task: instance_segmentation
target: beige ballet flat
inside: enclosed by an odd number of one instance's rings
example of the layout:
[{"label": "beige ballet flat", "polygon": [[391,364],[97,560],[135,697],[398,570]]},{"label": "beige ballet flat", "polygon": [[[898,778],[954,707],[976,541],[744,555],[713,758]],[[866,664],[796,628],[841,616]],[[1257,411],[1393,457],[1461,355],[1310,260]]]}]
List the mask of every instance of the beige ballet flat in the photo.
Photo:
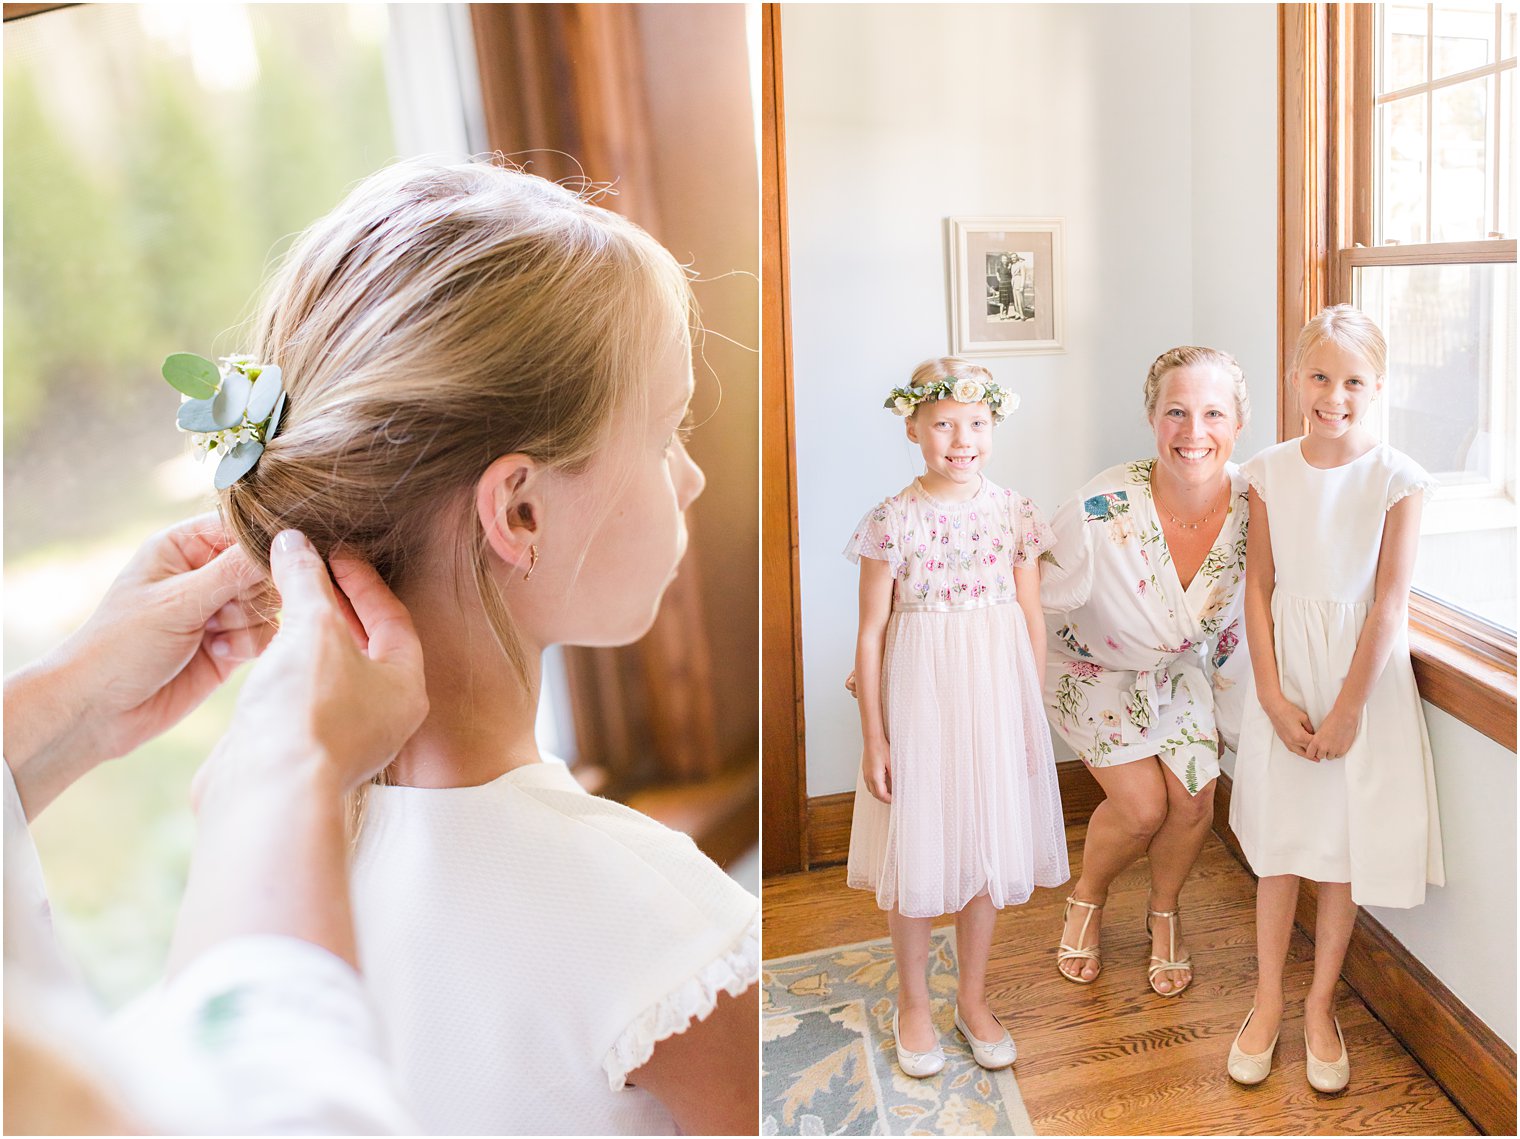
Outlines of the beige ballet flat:
[{"label": "beige ballet flat", "polygon": [[908,1076],[920,1079],[937,1075],[944,1067],[947,1059],[938,1042],[932,1051],[917,1052],[906,1049],[901,1045],[899,1037],[899,1011],[894,1010],[892,1026],[897,1059],[900,1069]]},{"label": "beige ballet flat", "polygon": [[[1075,983],[1090,984],[1101,974],[1101,946],[1073,947],[1061,942],[1058,946],[1058,971],[1062,977]],[[1069,917],[1070,907],[1076,906],[1085,908],[1088,912],[1085,916],[1077,938],[1079,943],[1083,942],[1094,913],[1102,910],[1103,906],[1079,900],[1070,895],[1066,900],[1065,908],[1063,912],[1063,929]],[[1059,968],[1060,963],[1069,960],[1093,961],[1099,968],[1092,978],[1082,976],[1080,972],[1075,976]]]},{"label": "beige ballet flat", "polygon": [[[1176,948],[1176,927],[1179,911],[1147,911],[1146,930],[1148,938],[1152,933],[1152,918],[1167,918],[1169,922],[1168,958],[1164,959],[1151,955],[1148,976],[1151,988],[1160,996],[1171,997],[1179,995],[1189,987],[1192,981],[1190,954],[1178,960]],[[1156,978],[1159,973],[1179,969],[1188,969],[1188,979],[1167,992],[1156,987]]]},{"label": "beige ballet flat", "polygon": [[1306,1076],[1311,1087],[1320,1092],[1331,1094],[1343,1091],[1349,1083],[1350,1071],[1349,1058],[1337,1017],[1334,1022],[1341,1049],[1339,1058],[1334,1063],[1318,1060],[1309,1049],[1306,1027],[1305,1036]]},{"label": "beige ballet flat", "polygon": [[973,1036],[961,1017],[957,1006],[955,1011],[954,1022],[956,1028],[968,1043],[977,1064],[986,1070],[998,1070],[1011,1067],[1017,1059],[1017,1048],[1006,1029],[1002,1030],[1001,1039],[993,1042],[984,1042]]},{"label": "beige ballet flat", "polygon": [[1254,1005],[1239,1029],[1230,1049],[1227,1064],[1228,1075],[1236,1082],[1245,1086],[1254,1086],[1264,1081],[1270,1073],[1275,1049],[1280,1033],[1275,1036],[1265,1051],[1255,1054],[1244,1053],[1239,1046],[1239,1041],[1255,1012]]}]

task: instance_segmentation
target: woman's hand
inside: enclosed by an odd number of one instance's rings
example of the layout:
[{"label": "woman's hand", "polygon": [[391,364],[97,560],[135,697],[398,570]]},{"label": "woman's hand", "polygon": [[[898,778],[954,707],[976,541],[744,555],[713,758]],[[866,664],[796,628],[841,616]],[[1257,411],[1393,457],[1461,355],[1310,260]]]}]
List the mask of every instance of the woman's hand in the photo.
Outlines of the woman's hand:
[{"label": "woman's hand", "polygon": [[1308,742],[1305,751],[1306,757],[1315,760],[1341,758],[1348,752],[1355,740],[1359,726],[1357,717],[1332,708]]},{"label": "woman's hand", "polygon": [[862,762],[862,770],[866,787],[872,796],[883,803],[890,804],[892,800],[891,788],[890,747],[886,742],[872,744],[868,742],[863,749]]},{"label": "woman's hand", "polygon": [[1263,706],[1277,735],[1292,754],[1318,762],[1319,756],[1309,754],[1308,748],[1315,734],[1315,728],[1304,711],[1284,698],[1269,702],[1264,701]]},{"label": "woman's hand", "polygon": [[240,692],[231,727],[197,779],[199,784],[227,762],[264,768],[283,763],[319,762],[327,767],[338,793],[354,789],[386,765],[421,724],[428,710],[421,650],[408,612],[368,564],[338,551],[330,559],[337,592],[321,557],[301,533],[288,530],[277,536],[271,550],[271,572],[283,607],[280,630]]},{"label": "woman's hand", "polygon": [[238,936],[276,933],[296,937],[327,949],[352,964],[357,958],[349,901],[345,795],[385,766],[423,721],[428,709],[421,648],[407,611],[368,564],[337,553],[331,559],[337,590],[320,555],[301,534],[288,530],[276,536],[271,551],[271,572],[282,602],[282,626],[240,692],[230,728],[197,775],[192,794],[197,812],[197,838],[170,964],[172,972],[215,943]]},{"label": "woman's hand", "polygon": [[148,539],[121,573],[85,625],[40,662],[6,679],[4,750],[29,817],[33,817],[72,782],[104,760],[124,755],[171,727],[201,703],[241,662],[258,655],[273,634],[265,577],[210,513],[179,524]]}]

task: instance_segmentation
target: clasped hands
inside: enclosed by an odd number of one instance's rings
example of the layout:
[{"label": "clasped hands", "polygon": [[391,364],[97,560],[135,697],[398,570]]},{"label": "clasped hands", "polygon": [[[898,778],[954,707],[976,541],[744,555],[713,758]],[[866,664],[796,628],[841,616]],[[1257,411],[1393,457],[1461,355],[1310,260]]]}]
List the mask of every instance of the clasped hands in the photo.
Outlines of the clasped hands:
[{"label": "clasped hands", "polygon": [[1359,719],[1336,706],[1332,708],[1317,728],[1302,709],[1282,696],[1269,703],[1262,703],[1277,735],[1292,753],[1315,762],[1343,757],[1355,741]]}]

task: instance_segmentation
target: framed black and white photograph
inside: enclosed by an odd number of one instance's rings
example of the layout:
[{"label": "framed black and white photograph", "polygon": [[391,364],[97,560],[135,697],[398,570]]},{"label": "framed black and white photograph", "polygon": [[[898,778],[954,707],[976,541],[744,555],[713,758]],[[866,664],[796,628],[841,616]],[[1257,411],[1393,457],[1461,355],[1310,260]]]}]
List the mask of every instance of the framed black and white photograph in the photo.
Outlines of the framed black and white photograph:
[{"label": "framed black and white photograph", "polygon": [[1056,218],[961,217],[946,219],[950,286],[951,353],[960,356],[982,356],[1057,353],[1063,351],[1063,264],[1062,219]]}]

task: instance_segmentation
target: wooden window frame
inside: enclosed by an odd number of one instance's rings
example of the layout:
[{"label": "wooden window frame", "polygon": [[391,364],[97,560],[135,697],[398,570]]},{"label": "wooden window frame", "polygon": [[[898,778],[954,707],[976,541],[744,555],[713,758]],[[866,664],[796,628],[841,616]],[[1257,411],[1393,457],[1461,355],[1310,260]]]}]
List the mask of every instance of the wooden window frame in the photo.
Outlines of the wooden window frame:
[{"label": "wooden window frame", "polygon": [[[1372,4],[1288,4],[1279,8],[1279,94],[1280,102],[1278,439],[1285,440],[1303,434],[1302,418],[1293,412],[1287,370],[1299,329],[1310,317],[1329,304],[1351,300],[1353,269],[1364,266],[1443,263],[1513,263],[1517,256],[1515,239],[1388,246],[1373,246],[1374,14]],[[1421,697],[1514,752],[1516,748],[1516,636],[1431,597],[1416,592],[1410,599],[1410,648]]]}]

